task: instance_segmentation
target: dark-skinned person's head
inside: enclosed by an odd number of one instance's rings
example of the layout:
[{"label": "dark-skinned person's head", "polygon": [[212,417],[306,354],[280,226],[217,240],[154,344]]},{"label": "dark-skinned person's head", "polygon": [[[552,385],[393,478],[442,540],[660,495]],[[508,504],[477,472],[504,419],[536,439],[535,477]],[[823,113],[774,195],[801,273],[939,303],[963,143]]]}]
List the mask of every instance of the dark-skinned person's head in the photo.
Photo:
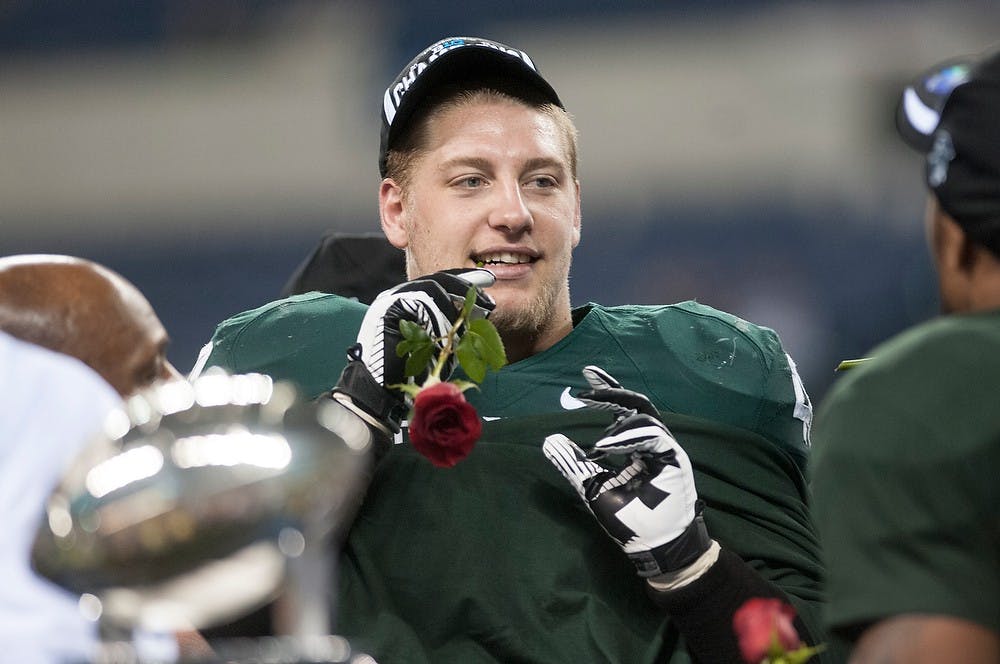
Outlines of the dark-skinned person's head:
[{"label": "dark-skinned person's head", "polygon": [[99,374],[123,396],[128,396],[159,381],[179,379],[180,375],[165,357],[169,337],[149,302],[135,286],[119,274],[92,261],[70,256],[39,254],[27,254],[0,257],[0,329],[23,340],[79,359]]},{"label": "dark-skinned person's head", "polygon": [[897,126],[906,143],[925,155],[925,174],[928,193],[926,220],[929,246],[937,269],[942,309],[945,313],[971,312],[1000,308],[1000,112],[1000,51],[994,50],[986,53],[950,59],[927,70],[905,89],[898,105]]}]

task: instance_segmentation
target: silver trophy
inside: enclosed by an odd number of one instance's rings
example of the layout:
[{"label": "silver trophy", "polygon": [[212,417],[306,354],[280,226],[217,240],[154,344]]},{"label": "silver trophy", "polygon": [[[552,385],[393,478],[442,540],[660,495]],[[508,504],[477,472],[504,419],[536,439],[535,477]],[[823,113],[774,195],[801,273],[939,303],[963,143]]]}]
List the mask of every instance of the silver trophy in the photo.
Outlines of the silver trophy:
[{"label": "silver trophy", "polygon": [[[207,373],[191,383],[180,381],[162,385],[129,400],[108,418],[104,433],[77,457],[49,499],[32,554],[33,567],[42,575],[81,595],[81,610],[100,620],[105,632],[171,633],[202,629],[232,620],[274,601],[282,606],[276,626],[285,641],[267,643],[272,653],[278,646],[297,651],[288,661],[355,661],[346,642],[331,635],[337,545],[350,523],[370,477],[373,455],[372,435],[363,423],[332,400],[304,401],[291,386],[258,374]],[[243,656],[219,653],[222,660],[257,661],[245,642]]]}]

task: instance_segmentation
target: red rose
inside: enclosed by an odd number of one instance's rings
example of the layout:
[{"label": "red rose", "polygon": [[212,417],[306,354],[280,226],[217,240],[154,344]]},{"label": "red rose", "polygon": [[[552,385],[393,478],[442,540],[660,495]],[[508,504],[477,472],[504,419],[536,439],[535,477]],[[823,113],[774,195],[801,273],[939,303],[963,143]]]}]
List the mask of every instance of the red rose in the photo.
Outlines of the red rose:
[{"label": "red rose", "polygon": [[481,434],[482,423],[474,407],[466,401],[462,391],[455,385],[449,382],[441,382],[420,390],[415,397],[413,412],[409,424],[409,438],[414,448],[438,467],[452,467],[469,454]]},{"label": "red rose", "polygon": [[774,655],[793,650],[801,646],[801,641],[793,624],[795,609],[788,604],[773,598],[753,598],[744,603],[733,616],[733,626],[744,661],[750,664],[758,664],[770,655]]}]

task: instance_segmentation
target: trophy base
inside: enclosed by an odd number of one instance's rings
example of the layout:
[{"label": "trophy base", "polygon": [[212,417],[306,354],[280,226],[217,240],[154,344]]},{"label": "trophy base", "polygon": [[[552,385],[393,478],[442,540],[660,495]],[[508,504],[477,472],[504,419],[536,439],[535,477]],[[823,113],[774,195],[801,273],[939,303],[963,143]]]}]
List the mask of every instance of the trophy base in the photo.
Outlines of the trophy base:
[{"label": "trophy base", "polygon": [[302,637],[284,636],[245,638],[231,638],[208,641],[209,651],[198,655],[179,656],[176,652],[168,653],[143,652],[151,648],[141,648],[130,642],[107,642],[100,644],[94,657],[89,664],[377,664],[375,659],[368,655],[355,651],[345,638],[335,635]]}]

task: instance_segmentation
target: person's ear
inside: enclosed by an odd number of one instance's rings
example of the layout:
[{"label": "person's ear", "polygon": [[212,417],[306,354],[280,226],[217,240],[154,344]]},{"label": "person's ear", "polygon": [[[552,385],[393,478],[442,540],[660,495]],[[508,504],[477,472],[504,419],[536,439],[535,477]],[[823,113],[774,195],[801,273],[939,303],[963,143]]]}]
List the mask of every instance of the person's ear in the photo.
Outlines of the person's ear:
[{"label": "person's ear", "polygon": [[973,291],[978,254],[976,248],[956,221],[944,212],[935,201],[928,208],[929,240],[937,271],[942,312],[949,313],[967,311],[970,306],[970,296]]},{"label": "person's ear", "polygon": [[405,249],[408,244],[408,225],[406,217],[407,213],[404,203],[404,194],[399,184],[393,178],[384,178],[381,184],[379,194],[379,206],[380,220],[383,232],[390,243],[398,249]]},{"label": "person's ear", "polygon": [[978,256],[977,245],[971,241],[956,221],[946,214],[941,214],[938,219],[938,227],[936,231],[937,250],[942,267],[956,274],[962,275],[968,278],[975,269]]},{"label": "person's ear", "polygon": [[927,241],[935,266],[940,274],[944,274],[952,272],[957,269],[960,262],[960,248],[963,234],[957,224],[941,208],[935,197],[932,193],[927,199],[925,214],[925,225]]},{"label": "person's ear", "polygon": [[961,244],[958,257],[958,265],[963,272],[971,276],[977,271],[980,262],[987,252],[985,248],[969,239],[969,238],[963,231]]}]

